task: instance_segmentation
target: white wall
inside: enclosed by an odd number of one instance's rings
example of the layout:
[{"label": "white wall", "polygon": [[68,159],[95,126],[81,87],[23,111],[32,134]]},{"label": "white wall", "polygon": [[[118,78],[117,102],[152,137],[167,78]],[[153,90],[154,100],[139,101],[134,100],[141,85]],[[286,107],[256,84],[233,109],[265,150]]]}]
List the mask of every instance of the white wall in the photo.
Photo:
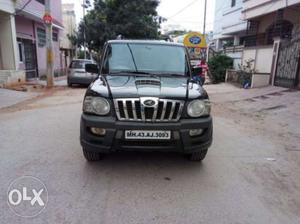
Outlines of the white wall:
[{"label": "white wall", "polygon": [[0,0],[0,11],[7,12],[5,13],[10,13],[10,14],[15,12],[14,4],[12,0]]},{"label": "white wall", "polygon": [[70,12],[63,12],[63,22],[64,28],[62,36],[61,47],[68,49],[71,49],[72,47],[72,45],[68,37],[68,35],[74,35],[74,33],[76,29],[76,19],[74,11],[73,14]]},{"label": "white wall", "polygon": [[18,68],[18,54],[16,36],[15,19],[13,15],[8,14],[4,13],[0,13],[0,46],[1,56],[0,61],[1,59],[1,65],[0,69],[3,70],[17,70]]},{"label": "white wall", "polygon": [[266,46],[262,47],[257,47],[249,48],[245,48],[243,54],[243,58],[242,60],[244,65],[245,63],[245,61],[253,59],[254,61],[252,65],[253,65],[253,69],[255,69],[256,73],[266,73],[270,74],[271,73],[272,61],[273,50],[273,46]]},{"label": "white wall", "polygon": [[272,68],[272,64],[273,46],[263,46],[261,47],[245,48],[243,52],[243,56],[242,60],[244,65],[247,64],[244,62],[250,60],[254,60],[252,63],[251,69],[254,69],[254,74],[252,75],[252,79],[251,88],[261,87],[269,85],[269,82]]},{"label": "white wall", "polygon": [[242,60],[243,52],[241,51],[242,52],[227,53],[226,55],[232,58],[233,60],[233,68],[236,70],[238,70],[240,65],[242,64]]},{"label": "white wall", "polygon": [[255,88],[262,87],[270,85],[269,84],[270,75],[268,74],[253,74],[252,77],[251,88]]},{"label": "white wall", "polygon": [[270,46],[272,47],[258,49],[257,52],[256,57],[255,70],[260,73],[271,73],[272,59],[273,50],[273,46]]},{"label": "white wall", "polygon": [[233,7],[231,7],[231,0],[216,0],[215,12],[214,29],[214,39],[226,38],[227,37],[233,33],[235,33],[246,30],[247,26],[247,22],[242,20],[242,13],[241,13],[243,5],[243,0],[236,0],[236,5]]}]

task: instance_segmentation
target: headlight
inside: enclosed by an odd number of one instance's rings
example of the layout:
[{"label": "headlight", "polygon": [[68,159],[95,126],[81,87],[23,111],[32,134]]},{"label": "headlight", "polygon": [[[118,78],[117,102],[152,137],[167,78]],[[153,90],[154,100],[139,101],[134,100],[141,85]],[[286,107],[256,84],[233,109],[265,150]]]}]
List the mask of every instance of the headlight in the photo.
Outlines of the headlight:
[{"label": "headlight", "polygon": [[195,117],[206,116],[210,114],[210,107],[211,109],[210,101],[208,100],[194,100],[189,103],[187,108],[187,112],[190,117]]},{"label": "headlight", "polygon": [[93,113],[99,115],[107,115],[110,111],[110,105],[108,101],[104,98],[100,97],[98,97],[86,96],[83,103],[83,111],[89,113]]}]

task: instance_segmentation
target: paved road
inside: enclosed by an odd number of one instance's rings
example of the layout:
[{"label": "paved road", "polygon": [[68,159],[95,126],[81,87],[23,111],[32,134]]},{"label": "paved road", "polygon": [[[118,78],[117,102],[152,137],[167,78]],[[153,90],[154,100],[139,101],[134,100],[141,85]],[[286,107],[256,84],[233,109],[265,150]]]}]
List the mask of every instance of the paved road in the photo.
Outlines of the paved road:
[{"label": "paved road", "polygon": [[[300,223],[300,203],[299,152],[286,155],[281,145],[269,138],[248,128],[246,124],[239,124],[219,108],[214,118],[214,142],[204,163],[192,163],[175,154],[145,154],[135,153],[110,155],[100,162],[89,163],[83,158],[79,141],[79,122],[81,111],[81,105],[84,89],[77,88],[70,90],[61,90],[50,96],[12,109],[0,111],[0,150],[1,154],[0,165],[0,223],[105,223],[109,224],[120,223],[190,223],[225,223],[266,223],[279,224],[283,223],[296,224]],[[42,180],[47,187],[49,194],[49,201],[43,213],[34,218],[22,218],[17,216],[8,208],[6,191],[11,181],[23,175],[32,175]]]}]

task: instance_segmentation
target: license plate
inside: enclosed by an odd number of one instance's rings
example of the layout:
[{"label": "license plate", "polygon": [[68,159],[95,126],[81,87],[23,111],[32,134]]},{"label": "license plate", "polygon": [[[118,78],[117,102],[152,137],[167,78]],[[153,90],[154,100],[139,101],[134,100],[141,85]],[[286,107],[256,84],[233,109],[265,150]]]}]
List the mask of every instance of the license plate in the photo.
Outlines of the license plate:
[{"label": "license plate", "polygon": [[74,73],[74,76],[76,77],[83,78],[87,77],[87,74],[85,73],[78,72]]},{"label": "license plate", "polygon": [[125,131],[125,139],[139,139],[152,140],[150,139],[157,140],[167,140],[171,139],[171,131],[167,131],[145,130],[129,130]]}]

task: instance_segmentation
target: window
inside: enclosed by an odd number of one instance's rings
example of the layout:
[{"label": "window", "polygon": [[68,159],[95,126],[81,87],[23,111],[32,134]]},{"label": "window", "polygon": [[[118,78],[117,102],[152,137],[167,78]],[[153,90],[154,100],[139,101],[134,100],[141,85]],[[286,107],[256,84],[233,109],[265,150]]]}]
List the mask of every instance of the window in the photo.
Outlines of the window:
[{"label": "window", "polygon": [[186,56],[184,48],[179,46],[168,46],[156,44],[132,44],[113,44],[109,47],[108,56],[107,54],[108,61],[105,67],[105,69],[112,73],[115,72],[126,71],[132,72],[140,71],[138,72],[162,73],[169,74],[186,75],[187,71],[186,60]]},{"label": "window", "polygon": [[24,63],[24,50],[23,43],[22,42],[18,42],[18,46],[19,56],[19,63]]},{"label": "window", "polygon": [[40,47],[44,47],[46,44],[46,32],[45,30],[41,28],[37,28],[38,45]]},{"label": "window", "polygon": [[52,36],[52,40],[56,42],[58,41],[58,33],[53,32]]},{"label": "window", "polygon": [[94,63],[90,60],[75,60],[73,61],[72,61],[69,67],[69,68],[78,69],[85,69],[85,65],[87,64],[91,64]]},{"label": "window", "polygon": [[42,4],[45,4],[45,0],[35,0],[38,2]]},{"label": "window", "polygon": [[231,7],[237,6],[236,5],[236,0],[231,0]]}]

